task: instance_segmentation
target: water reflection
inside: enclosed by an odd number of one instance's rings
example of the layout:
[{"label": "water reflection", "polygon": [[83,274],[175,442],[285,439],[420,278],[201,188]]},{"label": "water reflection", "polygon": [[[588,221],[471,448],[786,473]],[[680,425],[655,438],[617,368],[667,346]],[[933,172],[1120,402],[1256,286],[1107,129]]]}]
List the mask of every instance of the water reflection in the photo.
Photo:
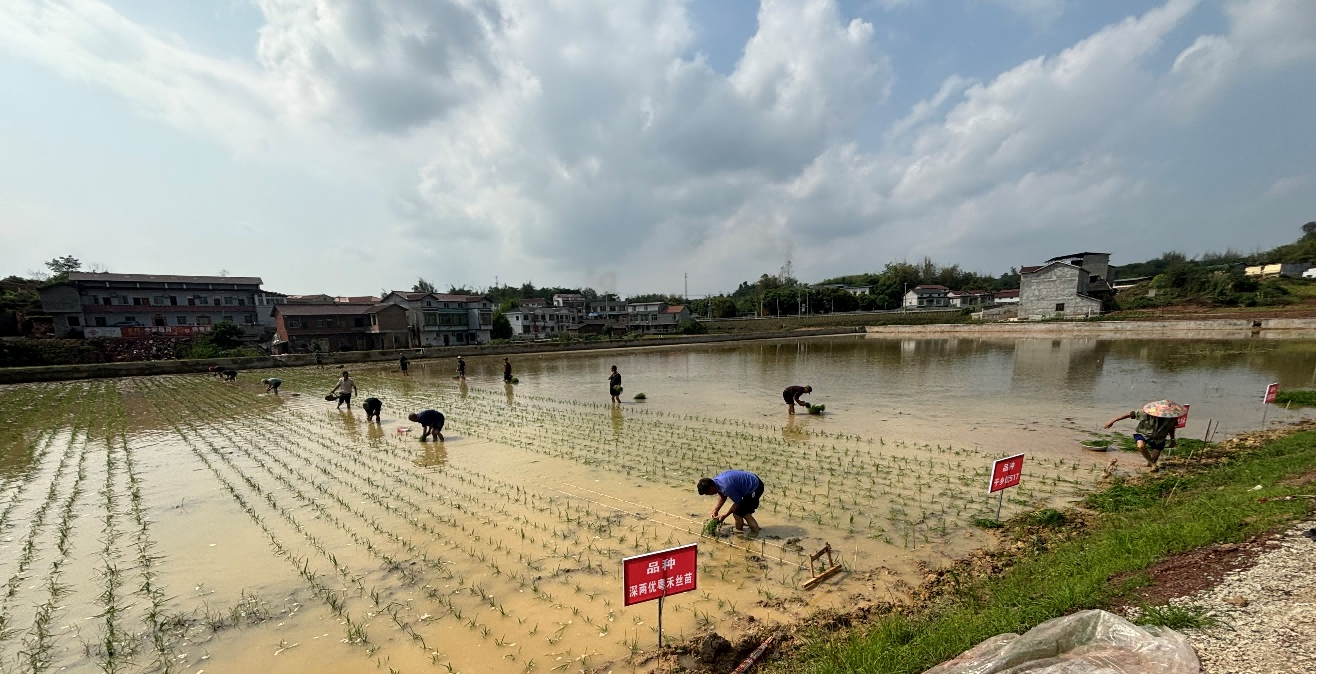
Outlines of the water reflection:
[{"label": "water reflection", "polygon": [[441,467],[446,465],[448,459],[444,443],[419,443],[421,448],[413,459],[414,465],[425,468]]},{"label": "water reflection", "polygon": [[620,436],[624,428],[624,419],[623,412],[620,406],[614,405],[611,409],[611,422],[615,437],[616,438]]}]

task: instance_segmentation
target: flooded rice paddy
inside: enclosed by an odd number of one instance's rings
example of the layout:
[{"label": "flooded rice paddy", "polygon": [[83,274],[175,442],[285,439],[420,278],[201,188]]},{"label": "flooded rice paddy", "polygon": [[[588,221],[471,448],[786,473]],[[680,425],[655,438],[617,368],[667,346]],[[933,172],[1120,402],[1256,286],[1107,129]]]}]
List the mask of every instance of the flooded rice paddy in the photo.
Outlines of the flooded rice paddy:
[{"label": "flooded rice paddy", "polygon": [[[1114,457],[1124,471],[1137,471],[1137,456],[1080,452],[1077,447],[1106,421],[1150,399],[1165,397],[1192,404],[1186,437],[1202,436],[1209,418],[1221,422],[1222,435],[1262,425],[1261,389],[1274,380],[1286,387],[1312,387],[1315,349],[1307,340],[894,340],[848,337],[513,357],[518,386],[501,384],[501,358],[471,359],[466,384],[453,380],[453,361],[417,360],[406,379],[391,366],[351,368],[362,394],[384,400],[383,424],[367,424],[359,407],[348,413],[323,400],[337,372],[312,368],[243,372],[235,385],[198,374],[0,387],[0,672],[303,672],[505,672],[632,671],[633,654],[656,644],[656,604],[623,607],[622,557],[699,541],[699,589],[666,600],[663,631],[672,640],[712,628],[728,635],[765,623],[792,621],[820,608],[897,598],[919,578],[918,563],[937,564],[989,541],[968,522],[994,512],[998,502],[984,493],[992,459],[1026,452],[1023,486],[1008,493],[1004,513],[1069,502],[1086,491]],[[731,467],[753,470],[766,480],[759,538],[698,536],[713,499],[695,496],[695,480]],[[827,542],[840,554],[847,571],[807,592],[807,556]],[[789,383],[811,384],[827,415],[787,417],[779,392]],[[444,443],[420,443],[406,413],[433,407],[448,415]],[[612,363],[623,373],[626,405],[608,405],[606,375]],[[265,395],[261,377],[282,377],[282,396]],[[1312,414],[1272,408],[1270,420]]]}]

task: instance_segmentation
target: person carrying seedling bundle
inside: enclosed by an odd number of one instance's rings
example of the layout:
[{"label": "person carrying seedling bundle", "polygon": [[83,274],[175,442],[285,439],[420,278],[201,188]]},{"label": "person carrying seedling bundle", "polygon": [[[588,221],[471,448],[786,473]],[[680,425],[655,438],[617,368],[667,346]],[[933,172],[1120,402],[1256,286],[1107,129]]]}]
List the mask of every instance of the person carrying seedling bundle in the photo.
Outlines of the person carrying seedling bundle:
[{"label": "person carrying seedling bundle", "polygon": [[261,382],[267,386],[266,393],[270,393],[272,392],[278,395],[278,390],[283,381],[278,378],[267,378],[262,380]]},{"label": "person carrying seedling bundle", "polygon": [[428,409],[421,412],[409,414],[408,419],[413,422],[419,423],[423,426],[423,431],[420,440],[425,441],[427,435],[433,435],[436,440],[442,442],[444,438],[441,432],[446,419],[443,414],[433,409]]},{"label": "person carrying seedling bundle", "polygon": [[622,392],[622,378],[615,365],[611,367],[611,373],[608,378],[609,384],[609,389],[612,403],[621,404],[620,396]]},{"label": "person carrying seedling bundle", "polygon": [[459,355],[457,358],[457,375],[459,380],[465,381],[466,377],[466,364],[462,356]]},{"label": "person carrying seedling bundle", "polygon": [[512,383],[513,376],[512,375],[512,367],[509,359],[506,356],[504,359],[504,371],[503,378],[505,383]]},{"label": "person carrying seedling bundle", "polygon": [[363,408],[366,414],[366,419],[369,424],[373,416],[376,423],[380,423],[380,414],[382,410],[382,401],[374,397],[369,397],[363,401]]},{"label": "person carrying seedling bundle", "polygon": [[348,371],[343,371],[341,377],[338,381],[333,389],[331,389],[330,394],[337,392],[338,396],[338,403],[335,409],[342,409],[343,404],[347,404],[350,412],[350,405],[353,394],[357,393],[357,388],[354,381],[350,377]]},{"label": "person carrying seedling bundle", "polygon": [[799,396],[812,392],[812,387],[808,385],[804,386],[792,385],[783,390],[783,398],[789,409],[789,414],[795,414],[795,405],[801,405],[808,409],[809,403],[802,401]]},{"label": "person carrying seedling bundle", "polygon": [[399,364],[400,370],[403,376],[409,376],[408,369],[409,363],[409,359],[404,355],[400,355]]},{"label": "person carrying seedling bundle", "polygon": [[1178,419],[1188,413],[1183,406],[1168,400],[1161,400],[1148,403],[1142,409],[1133,411],[1111,420],[1104,425],[1105,430],[1111,428],[1116,422],[1127,419],[1136,419],[1138,423],[1133,436],[1138,450],[1146,460],[1151,472],[1158,472],[1157,463],[1161,453],[1167,446],[1173,447],[1177,445],[1175,434]]},{"label": "person carrying seedling bundle", "polygon": [[[751,535],[756,535],[761,529],[752,514],[758,509],[765,487],[763,481],[754,473],[738,470],[727,470],[712,478],[701,478],[697,483],[697,493],[701,495],[718,495],[719,499],[711,514],[711,519],[721,523],[730,515],[735,518],[735,531],[742,531],[749,525]],[[724,503],[729,500],[733,502],[727,513],[720,516],[719,513]]]}]

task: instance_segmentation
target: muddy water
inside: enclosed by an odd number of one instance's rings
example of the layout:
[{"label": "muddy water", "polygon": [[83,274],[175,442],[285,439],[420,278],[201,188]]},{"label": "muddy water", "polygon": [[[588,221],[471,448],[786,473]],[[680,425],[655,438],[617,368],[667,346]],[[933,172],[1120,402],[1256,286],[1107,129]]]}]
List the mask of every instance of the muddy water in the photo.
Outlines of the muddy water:
[{"label": "muddy water", "polygon": [[[408,379],[384,366],[353,372],[363,393],[386,401],[382,425],[365,424],[362,411],[342,412],[322,400],[334,373],[311,368],[283,371],[284,396],[266,396],[252,374],[232,386],[199,375],[12,387],[0,391],[0,671],[364,671],[629,671],[629,653],[655,643],[655,603],[623,608],[619,561],[625,556],[700,540],[699,589],[665,601],[664,631],[674,639],[712,628],[729,635],[759,624],[792,620],[819,608],[899,597],[921,562],[936,563],[986,542],[967,522],[997,507],[982,491],[991,458],[1026,450],[1025,484],[1005,502],[1006,513],[1075,499],[1113,457],[1129,472],[1139,469],[1129,455],[1080,453],[1075,446],[1107,420],[1151,398],[1169,397],[1192,405],[1189,437],[1217,419],[1224,434],[1261,425],[1260,391],[1271,380],[1288,387],[1311,387],[1315,355],[1310,341],[892,340],[847,337],[515,358],[516,387],[501,384],[501,359],[472,359],[466,384],[452,380],[452,362],[415,361]],[[758,518],[765,528],[758,539],[697,536],[713,500],[694,496],[694,480],[729,467],[752,468],[770,485]],[[848,570],[811,592],[802,558],[829,542]],[[787,417],[779,392],[788,383],[810,383],[828,415]],[[448,414],[444,443],[420,443],[405,414],[430,406]],[[608,406],[606,375],[612,363],[623,373],[626,405]],[[1271,420],[1311,413],[1271,409]]]}]

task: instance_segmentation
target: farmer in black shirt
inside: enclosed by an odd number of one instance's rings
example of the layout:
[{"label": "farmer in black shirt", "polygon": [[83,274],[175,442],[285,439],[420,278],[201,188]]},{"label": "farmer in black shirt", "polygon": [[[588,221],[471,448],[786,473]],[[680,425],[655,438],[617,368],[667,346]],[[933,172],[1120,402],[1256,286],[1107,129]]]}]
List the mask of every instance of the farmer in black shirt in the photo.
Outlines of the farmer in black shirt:
[{"label": "farmer in black shirt", "polygon": [[611,397],[612,403],[621,403],[620,396],[622,389],[622,378],[615,365],[611,367],[611,373],[608,378],[609,384],[609,390]]},{"label": "farmer in black shirt", "polygon": [[808,407],[808,403],[801,400],[800,396],[812,392],[812,387],[808,385],[804,386],[792,385],[783,390],[783,398],[789,408],[789,414],[795,414],[795,406],[798,405]]},{"label": "farmer in black shirt", "polygon": [[442,442],[444,438],[441,432],[446,419],[443,414],[433,409],[428,409],[421,412],[409,414],[408,418],[410,421],[420,423],[423,427],[423,432],[420,440],[424,441],[428,435],[433,434],[435,439]]}]

